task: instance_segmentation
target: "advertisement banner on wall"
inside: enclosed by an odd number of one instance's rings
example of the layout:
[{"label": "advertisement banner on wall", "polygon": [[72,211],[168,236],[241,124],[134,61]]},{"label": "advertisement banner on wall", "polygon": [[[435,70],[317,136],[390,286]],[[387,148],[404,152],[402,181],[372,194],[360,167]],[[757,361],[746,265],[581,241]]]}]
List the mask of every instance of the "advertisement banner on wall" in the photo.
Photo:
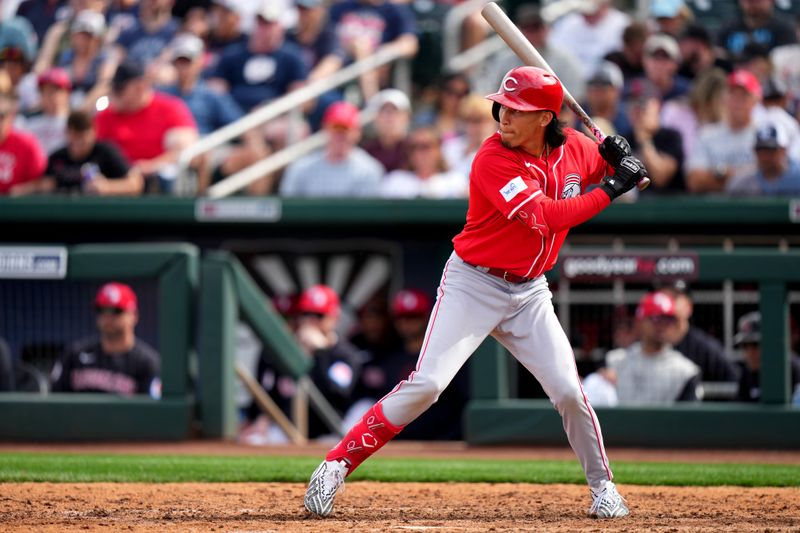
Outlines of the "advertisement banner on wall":
[{"label": "advertisement banner on wall", "polygon": [[67,251],[65,247],[58,246],[36,247],[25,247],[16,246],[12,247],[0,247],[0,279],[64,279],[67,271]]},{"label": "advertisement banner on wall", "polygon": [[563,256],[560,262],[560,275],[571,281],[590,282],[615,280],[648,282],[684,280],[689,281],[697,279],[699,271],[699,261],[696,253],[687,252],[675,253],[657,253],[644,252],[640,253],[571,253]]}]

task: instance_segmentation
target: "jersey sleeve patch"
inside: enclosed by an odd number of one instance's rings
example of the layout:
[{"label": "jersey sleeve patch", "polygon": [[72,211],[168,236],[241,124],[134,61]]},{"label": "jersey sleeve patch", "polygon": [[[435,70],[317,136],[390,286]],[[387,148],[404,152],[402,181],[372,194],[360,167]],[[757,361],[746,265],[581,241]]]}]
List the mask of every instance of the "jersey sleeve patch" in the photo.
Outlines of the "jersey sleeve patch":
[{"label": "jersey sleeve patch", "polygon": [[500,194],[502,195],[506,202],[509,202],[522,191],[527,189],[528,185],[524,181],[521,176],[516,176],[499,189]]}]

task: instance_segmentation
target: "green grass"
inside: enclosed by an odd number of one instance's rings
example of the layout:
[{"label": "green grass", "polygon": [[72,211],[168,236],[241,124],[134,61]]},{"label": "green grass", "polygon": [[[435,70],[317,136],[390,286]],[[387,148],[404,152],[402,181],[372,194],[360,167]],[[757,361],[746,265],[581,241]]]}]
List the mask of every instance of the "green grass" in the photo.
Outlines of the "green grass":
[{"label": "green grass", "polygon": [[[295,457],[123,455],[0,453],[0,482],[38,481],[43,482],[305,482],[320,460],[315,457]],[[377,457],[365,464],[352,476],[352,480],[368,480],[392,482],[473,482],[584,483],[582,472],[576,460],[570,461],[479,460],[444,460]],[[800,465],[644,463],[617,462],[612,464],[616,478],[621,484],[658,485],[711,486],[719,485],[800,487]]]}]

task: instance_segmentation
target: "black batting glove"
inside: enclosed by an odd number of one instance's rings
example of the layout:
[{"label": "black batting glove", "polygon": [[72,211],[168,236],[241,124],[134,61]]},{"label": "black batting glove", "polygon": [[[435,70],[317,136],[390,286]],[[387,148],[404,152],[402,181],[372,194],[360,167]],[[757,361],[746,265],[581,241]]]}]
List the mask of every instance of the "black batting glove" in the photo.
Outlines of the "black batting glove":
[{"label": "black batting glove", "polygon": [[604,141],[598,145],[598,150],[601,156],[608,163],[615,169],[618,167],[622,159],[632,155],[631,149],[627,140],[623,137],[619,135],[610,135],[604,139]]},{"label": "black batting glove", "polygon": [[613,176],[606,176],[602,181],[600,187],[609,196],[612,201],[623,194],[635,187],[640,180],[647,176],[647,172],[642,162],[636,158],[631,156],[622,158]]}]

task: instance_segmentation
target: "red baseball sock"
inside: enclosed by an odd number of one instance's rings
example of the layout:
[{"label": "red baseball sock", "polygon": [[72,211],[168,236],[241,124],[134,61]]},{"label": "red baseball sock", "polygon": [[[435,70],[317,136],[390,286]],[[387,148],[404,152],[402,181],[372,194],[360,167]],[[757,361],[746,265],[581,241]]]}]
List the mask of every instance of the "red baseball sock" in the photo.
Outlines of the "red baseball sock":
[{"label": "red baseball sock", "polygon": [[352,473],[358,466],[398,434],[404,426],[393,426],[383,415],[381,403],[376,403],[364,416],[359,422],[355,424],[337,445],[326,455],[326,461],[343,460],[348,464],[348,476]]}]

